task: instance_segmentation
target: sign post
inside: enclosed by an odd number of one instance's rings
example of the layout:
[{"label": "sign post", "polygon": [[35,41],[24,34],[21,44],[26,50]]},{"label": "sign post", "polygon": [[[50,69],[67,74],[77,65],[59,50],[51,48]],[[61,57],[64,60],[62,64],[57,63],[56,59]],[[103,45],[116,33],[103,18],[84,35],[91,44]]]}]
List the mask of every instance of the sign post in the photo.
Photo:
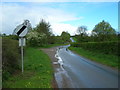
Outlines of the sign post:
[{"label": "sign post", "polygon": [[22,70],[22,74],[24,71],[24,64],[23,55],[24,57],[23,51],[24,47],[22,46],[25,46],[25,38],[24,38],[28,32],[28,31],[31,27],[31,23],[30,25],[29,20],[25,20],[23,24],[21,24],[15,28],[14,32],[13,33],[14,35],[18,35],[19,37],[19,46],[21,46],[21,56]]},{"label": "sign post", "polygon": [[22,65],[22,74],[24,72],[24,68],[23,59],[23,38],[21,38],[21,53]]}]

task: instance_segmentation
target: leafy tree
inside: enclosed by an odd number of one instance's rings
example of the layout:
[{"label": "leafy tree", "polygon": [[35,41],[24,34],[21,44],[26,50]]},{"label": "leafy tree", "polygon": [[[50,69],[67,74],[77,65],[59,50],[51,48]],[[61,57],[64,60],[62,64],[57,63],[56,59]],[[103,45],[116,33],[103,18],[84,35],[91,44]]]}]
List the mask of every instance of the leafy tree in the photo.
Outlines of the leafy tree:
[{"label": "leafy tree", "polygon": [[98,35],[104,34],[103,35],[113,34],[117,33],[115,32],[115,28],[114,30],[109,23],[104,21],[103,19],[103,21],[99,23],[96,25],[95,26],[93,30],[91,31],[94,33]]},{"label": "leafy tree", "polygon": [[[116,33],[115,29],[111,27],[111,26],[107,21],[106,23],[103,19],[103,21],[99,23],[96,25],[95,26],[93,30],[92,31],[92,35],[96,38],[97,38],[97,41],[114,41],[116,37]],[[93,34],[94,34],[95,35],[93,35]]]},{"label": "leafy tree", "polygon": [[61,35],[63,41],[65,42],[69,42],[70,40],[70,34],[67,32],[63,31]]},{"label": "leafy tree", "polygon": [[[49,22],[46,22],[46,21],[42,19],[39,23],[33,30],[37,32],[36,33],[40,34],[38,36],[38,37],[42,35],[43,33],[45,37],[44,39],[46,40],[44,41],[45,40],[41,41],[41,40],[39,41],[43,44],[52,44],[55,43],[54,40],[55,42],[54,38],[55,40],[54,34],[53,34],[51,29],[50,26],[51,26]],[[39,40],[38,38],[37,42]],[[43,42],[44,42],[45,43],[43,43]]]},{"label": "leafy tree", "polygon": [[50,26],[49,21],[48,23],[44,20],[42,19],[39,23],[34,29],[35,30],[39,33],[43,33],[47,35],[47,36],[51,36],[52,34],[51,27],[50,29],[51,24]]}]

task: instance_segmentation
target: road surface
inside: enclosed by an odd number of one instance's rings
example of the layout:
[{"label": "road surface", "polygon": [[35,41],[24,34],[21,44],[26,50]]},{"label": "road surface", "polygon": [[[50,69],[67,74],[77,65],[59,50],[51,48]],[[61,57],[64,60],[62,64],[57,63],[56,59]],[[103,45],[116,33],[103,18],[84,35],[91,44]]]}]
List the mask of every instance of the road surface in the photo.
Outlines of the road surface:
[{"label": "road surface", "polygon": [[70,40],[73,42],[75,42],[75,41],[71,36]]},{"label": "road surface", "polygon": [[60,64],[60,68],[57,68],[58,72],[55,73],[56,80],[59,88],[118,88],[118,72],[106,66],[93,62],[82,57],[78,55],[73,53],[69,50],[66,48],[69,46],[62,46],[58,48],[57,47],[57,51],[55,56],[58,60],[57,62],[53,62],[53,64]]}]

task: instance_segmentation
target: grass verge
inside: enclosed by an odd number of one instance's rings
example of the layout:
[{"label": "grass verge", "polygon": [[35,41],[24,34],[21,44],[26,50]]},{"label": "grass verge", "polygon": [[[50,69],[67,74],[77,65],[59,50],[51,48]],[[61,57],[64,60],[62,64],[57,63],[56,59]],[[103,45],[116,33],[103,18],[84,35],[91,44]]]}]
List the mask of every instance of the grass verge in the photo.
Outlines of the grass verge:
[{"label": "grass verge", "polygon": [[77,53],[82,56],[94,61],[98,62],[105,65],[116,68],[117,70],[118,68],[118,56],[113,55],[109,55],[101,53],[89,51],[81,48],[79,47],[69,47],[69,49]]},{"label": "grass verge", "polygon": [[53,78],[53,72],[49,57],[42,51],[37,48],[33,48],[29,47],[30,48],[26,48],[24,58],[24,72],[22,75],[21,71],[17,72],[17,74],[13,75],[15,76],[10,77],[8,81],[4,82],[4,86],[2,87],[9,88],[52,88],[52,86],[51,82]]}]

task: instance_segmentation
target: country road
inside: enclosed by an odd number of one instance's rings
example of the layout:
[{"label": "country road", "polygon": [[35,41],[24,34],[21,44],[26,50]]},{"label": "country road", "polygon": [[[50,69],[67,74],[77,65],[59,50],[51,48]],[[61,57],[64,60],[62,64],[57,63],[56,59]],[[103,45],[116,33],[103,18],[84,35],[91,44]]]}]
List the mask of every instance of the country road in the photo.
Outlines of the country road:
[{"label": "country road", "polygon": [[48,54],[51,59],[52,65],[54,69],[54,73],[55,81],[56,84],[53,86],[60,88],[118,88],[118,74],[117,70],[115,70],[111,68],[95,62],[91,61],[76,54],[72,52],[68,49],[67,48],[71,45],[66,45],[68,46],[62,46],[50,48],[44,49],[42,49],[44,52]]},{"label": "country road", "polygon": [[[66,78],[67,83],[66,81],[66,87],[77,88],[118,88],[118,72],[106,66],[93,62],[82,57],[76,54],[75,54],[66,48],[69,46],[62,46],[57,49],[57,52],[55,57],[58,58],[58,62],[60,65],[60,67],[58,71],[55,75],[57,83],[59,88],[63,88],[64,82]],[[55,61],[54,63],[56,64]]]}]

